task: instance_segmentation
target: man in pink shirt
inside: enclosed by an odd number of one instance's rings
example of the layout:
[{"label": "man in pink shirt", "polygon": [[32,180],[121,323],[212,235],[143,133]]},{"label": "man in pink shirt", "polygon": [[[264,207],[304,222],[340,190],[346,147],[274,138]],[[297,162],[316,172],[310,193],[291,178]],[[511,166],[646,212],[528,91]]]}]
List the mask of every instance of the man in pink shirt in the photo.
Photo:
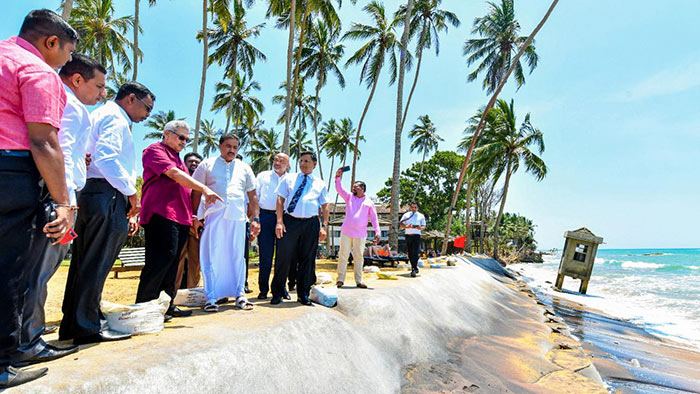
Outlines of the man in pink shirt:
[{"label": "man in pink shirt", "polygon": [[352,186],[352,195],[343,189],[341,182],[343,171],[341,167],[336,173],[335,182],[336,191],[346,203],[346,216],[342,225],[338,265],[337,287],[342,287],[344,283],[349,256],[351,249],[353,255],[354,273],[355,281],[358,288],[368,288],[362,281],[362,274],[364,259],[363,255],[367,233],[367,227],[368,219],[372,223],[375,233],[374,242],[378,243],[381,238],[381,233],[378,223],[374,202],[365,195],[366,185],[361,181],[356,181]]},{"label": "man in pink shirt", "polygon": [[[153,144],[145,149],[142,156],[143,166],[142,206],[140,222],[145,230],[145,265],[142,271],[136,299],[137,303],[157,299],[161,291],[165,291],[173,301],[175,294],[175,282],[180,254],[188,237],[193,215],[191,199],[191,190],[202,192],[208,205],[222,199],[208,187],[191,177],[179,154],[189,142],[189,125],[183,121],[170,121],[164,127],[162,141]],[[173,305],[171,300],[171,305],[166,314],[166,319],[191,315],[192,311],[183,311]]]},{"label": "man in pink shirt", "polygon": [[[38,378],[46,374],[47,368],[31,370],[18,370],[11,366],[11,360],[20,343],[22,314],[24,307],[24,294],[29,291],[30,277],[49,241],[58,242],[72,226],[75,207],[71,206],[66,183],[63,157],[57,134],[66,102],[66,94],[56,70],[69,61],[78,39],[77,33],[59,16],[50,10],[37,10],[29,13],[23,23],[18,36],[0,42],[0,244],[2,248],[0,255],[0,357],[0,391]],[[66,355],[61,349],[47,346],[35,349],[36,353],[27,359],[28,363],[47,361]]]}]

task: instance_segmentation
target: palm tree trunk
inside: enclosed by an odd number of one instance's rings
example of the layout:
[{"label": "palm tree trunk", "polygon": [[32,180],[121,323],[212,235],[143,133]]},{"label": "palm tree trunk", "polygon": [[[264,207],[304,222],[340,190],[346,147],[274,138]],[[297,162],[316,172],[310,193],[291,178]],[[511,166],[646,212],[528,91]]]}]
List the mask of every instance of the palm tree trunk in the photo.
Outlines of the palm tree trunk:
[{"label": "palm tree trunk", "polygon": [[404,29],[401,40],[399,71],[397,86],[396,125],[395,136],[393,173],[392,178],[390,210],[391,208],[392,223],[390,235],[390,243],[396,251],[398,248],[399,214],[399,197],[400,175],[401,149],[401,138],[403,127],[404,114],[403,107],[403,98],[404,82],[406,66],[406,48],[408,43],[410,27],[410,18],[413,10],[414,0],[408,0],[406,14],[404,18]]},{"label": "palm tree trunk", "polygon": [[72,9],[73,4],[73,0],[65,0],[62,11],[62,17],[65,21],[69,20]]},{"label": "palm tree trunk", "polygon": [[[458,181],[457,186],[453,194],[450,209],[448,212],[447,225],[445,233],[445,240],[449,238],[452,218],[452,210],[455,206],[459,191],[462,185],[468,164],[474,147],[479,135],[483,128],[486,116],[496,101],[501,91],[525,50],[530,44],[549,17],[557,4],[559,0],[553,0],[548,10],[542,19],[519,50],[513,59],[510,67],[499,83],[490,100],[484,110],[481,118],[476,130],[465,159]],[[443,255],[446,250],[446,245],[443,245]]]},{"label": "palm tree trunk", "polygon": [[227,117],[227,121],[224,134],[228,134],[230,124],[232,120],[233,114],[233,104],[235,92],[236,79],[237,69],[237,56],[238,52],[236,47],[234,50],[231,74],[230,99],[228,104]]},{"label": "palm tree trunk", "polygon": [[289,131],[291,114],[292,88],[290,82],[292,78],[292,70],[293,50],[295,26],[296,0],[291,0],[290,12],[289,16],[290,20],[287,53],[286,92],[287,94],[285,104],[285,129],[283,139],[282,152],[289,155],[290,151],[289,142]]},{"label": "palm tree trunk", "polygon": [[368,99],[364,107],[362,115],[360,119],[356,133],[355,144],[354,149],[351,181],[351,185],[355,183],[356,167],[357,162],[358,154],[359,141],[361,133],[361,129],[368,109],[371,102],[377,86],[382,67],[381,65],[380,65]]},{"label": "palm tree trunk", "polygon": [[[334,164],[335,155],[334,155],[330,158],[332,159],[331,164],[330,171],[329,175],[332,175],[333,174],[333,170]],[[329,176],[328,183],[327,190],[330,190],[331,182],[331,180],[334,178],[331,176]]]},{"label": "palm tree trunk", "polygon": [[423,155],[423,157],[421,163],[421,167],[417,183],[417,185],[412,196],[411,201],[411,202],[415,201],[417,194],[419,187],[420,189],[422,177],[424,169],[425,158],[428,150],[424,150]]},{"label": "palm tree trunk", "polygon": [[509,161],[507,165],[504,189],[499,209],[494,226],[493,234],[494,238],[494,253],[493,255],[494,259],[498,260],[498,249],[499,239],[498,230],[500,225],[500,221],[503,214],[505,204],[511,175],[511,162]]},{"label": "palm tree trunk", "polygon": [[138,34],[140,23],[140,0],[135,0],[134,13],[134,25],[133,30],[134,30],[133,53],[133,73],[132,80],[136,82],[138,71],[138,66],[139,58],[138,53],[139,47],[138,38],[139,34]]},{"label": "palm tree trunk", "polygon": [[[304,13],[301,21],[300,34],[296,56],[296,59],[294,69],[294,75],[292,88],[291,95],[291,101],[294,102],[296,101],[297,90],[299,78],[300,68],[301,55],[306,31],[307,19],[309,11],[309,0],[304,0]],[[299,114],[301,115],[301,111]]]},{"label": "palm tree trunk", "polygon": [[318,110],[317,110],[319,99],[319,95],[321,87],[321,83],[322,81],[320,76],[316,87],[314,109],[314,114],[313,118],[314,128],[314,133],[316,149],[316,153],[318,158],[318,163],[320,175],[321,179],[323,179],[323,174],[321,156],[321,152],[319,147],[318,132],[318,123],[317,125],[318,117]]},{"label": "palm tree trunk", "polygon": [[208,0],[203,0],[203,16],[202,20],[203,32],[203,53],[202,68],[199,98],[197,110],[193,144],[193,152],[197,153],[198,149],[200,125],[201,121],[201,116],[205,91],[206,79],[206,73],[208,66],[208,36],[207,32],[208,8]]},{"label": "palm tree trunk", "polygon": [[473,188],[474,180],[469,180],[467,188],[466,204],[465,233],[465,250],[471,252],[471,241],[470,220],[470,211],[471,195]]},{"label": "palm tree trunk", "polygon": [[[402,124],[401,123],[402,130],[405,125],[406,120],[408,111],[417,83],[421,66],[423,50],[423,46],[419,44],[417,54],[417,64],[414,79],[406,104],[403,115]],[[424,19],[421,35],[420,37],[422,37],[426,31],[427,25],[426,21]]]}]

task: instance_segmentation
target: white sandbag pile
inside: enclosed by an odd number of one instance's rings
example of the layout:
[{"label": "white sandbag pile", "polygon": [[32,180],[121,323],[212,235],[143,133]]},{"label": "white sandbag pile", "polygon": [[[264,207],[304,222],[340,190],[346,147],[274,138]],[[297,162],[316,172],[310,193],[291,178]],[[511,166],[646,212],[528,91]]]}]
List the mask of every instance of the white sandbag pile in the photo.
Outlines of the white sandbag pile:
[{"label": "white sandbag pile", "polygon": [[101,302],[100,308],[106,319],[109,329],[116,332],[135,335],[156,333],[160,331],[164,328],[164,316],[169,306],[171,299],[166,293],[161,291],[159,298],[151,301],[129,305],[122,305],[105,301]]},{"label": "white sandbag pile", "polygon": [[328,273],[323,272],[321,273],[317,273],[316,276],[317,279],[316,284],[328,284],[333,283],[332,276]]},{"label": "white sandbag pile", "polygon": [[178,306],[195,307],[203,307],[206,303],[206,294],[201,286],[196,288],[179,289],[176,294],[174,301],[174,305]]},{"label": "white sandbag pile", "polygon": [[328,287],[314,286],[311,290],[309,297],[311,301],[327,307],[333,307],[337,305],[338,297],[338,292],[336,286]]},{"label": "white sandbag pile", "polygon": [[380,268],[376,266],[364,266],[363,271],[369,273],[375,273],[380,271]]}]

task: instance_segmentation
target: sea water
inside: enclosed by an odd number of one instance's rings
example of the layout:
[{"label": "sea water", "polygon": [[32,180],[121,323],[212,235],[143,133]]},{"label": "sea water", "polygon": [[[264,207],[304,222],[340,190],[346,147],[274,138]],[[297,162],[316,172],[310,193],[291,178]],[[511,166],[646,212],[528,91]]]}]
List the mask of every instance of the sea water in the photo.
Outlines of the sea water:
[{"label": "sea water", "polygon": [[509,264],[509,268],[524,275],[531,286],[539,291],[569,299],[599,310],[613,316],[629,320],[641,326],[654,335],[686,343],[700,348],[700,249],[609,249],[598,251],[586,296],[577,292],[581,281],[566,277],[563,287],[564,292],[555,292],[552,288],[562,254],[544,255],[544,264]]}]

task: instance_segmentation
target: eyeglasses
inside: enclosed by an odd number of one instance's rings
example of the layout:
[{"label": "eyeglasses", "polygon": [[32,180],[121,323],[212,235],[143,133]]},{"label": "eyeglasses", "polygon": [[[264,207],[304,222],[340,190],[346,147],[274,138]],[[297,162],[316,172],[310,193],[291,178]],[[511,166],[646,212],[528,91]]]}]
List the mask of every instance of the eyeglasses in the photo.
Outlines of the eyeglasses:
[{"label": "eyeglasses", "polygon": [[190,138],[187,137],[179,134],[173,131],[167,130],[171,133],[177,136],[180,141],[185,141],[183,142],[189,143],[191,142]]},{"label": "eyeglasses", "polygon": [[138,100],[142,103],[149,114],[152,112],[153,106],[154,105],[149,105],[149,104],[145,102],[141,99],[137,97],[137,101]]}]

